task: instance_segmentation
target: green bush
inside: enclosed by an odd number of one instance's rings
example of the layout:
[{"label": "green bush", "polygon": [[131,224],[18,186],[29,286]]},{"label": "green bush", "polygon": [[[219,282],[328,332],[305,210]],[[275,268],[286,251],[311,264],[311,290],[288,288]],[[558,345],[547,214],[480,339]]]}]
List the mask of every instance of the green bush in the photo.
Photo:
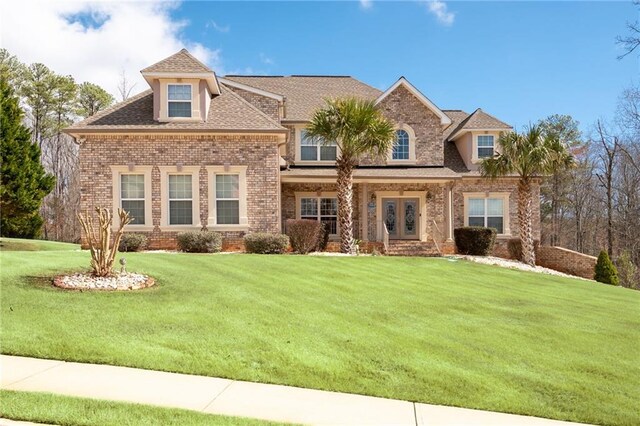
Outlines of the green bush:
[{"label": "green bush", "polygon": [[289,245],[289,236],[282,234],[260,233],[254,233],[244,236],[244,243],[245,249],[248,253],[265,254],[281,254],[285,252]]},{"label": "green bush", "polygon": [[618,258],[616,262],[616,266],[618,273],[620,285],[627,288],[635,288],[640,289],[640,276],[638,273],[638,268],[632,261],[629,251],[625,250]]},{"label": "green bush", "polygon": [[[523,261],[523,257],[522,246],[520,238],[513,238],[508,240],[507,247],[509,253],[511,258],[519,261]],[[540,240],[534,240],[534,251],[537,252],[540,244]]]},{"label": "green bush", "polygon": [[456,228],[454,231],[455,242],[459,253],[467,255],[475,255],[486,256],[492,254],[496,238],[497,232],[495,228],[477,227],[471,226],[473,227],[466,227]]},{"label": "green bush", "polygon": [[286,233],[289,237],[291,246],[294,251],[301,254],[306,254],[317,249],[320,236],[322,229],[322,223],[316,220],[300,219],[296,220],[290,219],[285,222]]},{"label": "green bush", "polygon": [[122,234],[122,237],[118,249],[121,252],[133,252],[138,251],[143,249],[147,246],[148,240],[146,236],[142,234],[128,233]]},{"label": "green bush", "polygon": [[322,223],[322,229],[319,236],[317,250],[322,252],[325,251],[328,245],[329,238],[330,234],[330,228],[329,224],[325,223]]},{"label": "green bush", "polygon": [[615,266],[609,257],[606,251],[602,250],[599,255],[597,261],[595,268],[595,272],[594,279],[599,282],[614,285],[619,285],[617,270]]},{"label": "green bush", "polygon": [[177,242],[179,250],[191,253],[213,253],[220,252],[222,247],[222,237],[220,233],[209,231],[190,231],[186,232],[180,233],[177,236]]}]

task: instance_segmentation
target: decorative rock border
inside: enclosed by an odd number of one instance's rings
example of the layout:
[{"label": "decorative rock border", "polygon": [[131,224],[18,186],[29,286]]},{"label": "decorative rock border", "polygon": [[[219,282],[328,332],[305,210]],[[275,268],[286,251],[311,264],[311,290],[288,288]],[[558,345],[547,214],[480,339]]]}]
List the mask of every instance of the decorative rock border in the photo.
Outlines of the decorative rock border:
[{"label": "decorative rock border", "polygon": [[57,287],[69,290],[111,291],[124,291],[144,289],[152,286],[156,283],[154,279],[146,275],[134,273],[115,273],[109,277],[96,277],[87,273],[78,273],[71,275],[63,275],[55,277],[52,284]]}]

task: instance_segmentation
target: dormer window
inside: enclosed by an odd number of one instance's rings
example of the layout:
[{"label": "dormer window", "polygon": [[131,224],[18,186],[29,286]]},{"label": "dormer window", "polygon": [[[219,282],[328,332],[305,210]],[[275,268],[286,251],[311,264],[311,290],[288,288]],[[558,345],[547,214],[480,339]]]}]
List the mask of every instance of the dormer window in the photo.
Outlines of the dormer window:
[{"label": "dormer window", "polygon": [[494,135],[477,135],[477,155],[478,159],[490,158],[494,156]]},{"label": "dormer window", "polygon": [[168,117],[173,118],[177,117],[180,118],[188,118],[192,117],[192,88],[191,84],[168,84]]}]

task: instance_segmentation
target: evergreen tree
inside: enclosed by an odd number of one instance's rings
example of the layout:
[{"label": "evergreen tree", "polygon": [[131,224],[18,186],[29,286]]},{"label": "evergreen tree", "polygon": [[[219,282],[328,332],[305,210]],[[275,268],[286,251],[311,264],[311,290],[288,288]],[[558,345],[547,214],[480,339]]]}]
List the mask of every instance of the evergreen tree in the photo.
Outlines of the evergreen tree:
[{"label": "evergreen tree", "polygon": [[77,113],[84,118],[91,116],[108,107],[114,102],[114,97],[98,85],[87,82],[80,84],[78,90]]},{"label": "evergreen tree", "polygon": [[29,129],[22,124],[23,112],[19,107],[18,100],[9,84],[6,73],[1,73],[0,78],[0,152],[2,162],[0,166],[1,181],[0,190],[0,235],[10,237],[33,238],[39,235],[43,221],[39,214],[39,209],[43,198],[52,190],[55,181],[53,176],[47,175],[40,161],[40,150],[37,144],[31,142],[31,135]]},{"label": "evergreen tree", "polygon": [[597,261],[595,268],[595,272],[594,279],[599,282],[607,284],[616,285],[616,287],[619,283],[617,270],[606,251],[602,250],[599,255]]}]

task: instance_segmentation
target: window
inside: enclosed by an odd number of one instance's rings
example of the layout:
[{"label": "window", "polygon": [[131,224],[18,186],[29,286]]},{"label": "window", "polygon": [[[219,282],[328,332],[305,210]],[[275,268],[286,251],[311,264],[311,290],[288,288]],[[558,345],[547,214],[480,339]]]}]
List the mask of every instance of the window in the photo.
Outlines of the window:
[{"label": "window", "polygon": [[144,174],[122,174],[120,177],[120,206],[123,210],[127,211],[132,219],[132,225],[145,225],[145,189]]},{"label": "window", "polygon": [[392,151],[392,160],[410,160],[410,143],[409,134],[404,130],[401,129],[396,131],[395,136],[395,140]]},{"label": "window", "polygon": [[189,84],[168,84],[168,117],[192,117],[192,86]]},{"label": "window", "polygon": [[193,225],[193,202],[192,179],[192,175],[183,174],[181,175],[169,175],[168,180],[169,192],[168,196],[169,202],[169,225]]},{"label": "window", "polygon": [[504,198],[468,198],[468,226],[482,226],[496,229],[498,234],[504,234]]},{"label": "window", "polygon": [[239,175],[235,174],[216,174],[215,178],[216,214],[216,224],[240,224],[240,214],[239,201],[240,197],[239,190]]},{"label": "window", "polygon": [[494,135],[479,135],[477,138],[477,148],[478,158],[481,159],[486,158],[490,158],[494,156]]},{"label": "window", "polygon": [[306,136],[306,130],[300,130],[300,159],[303,161],[335,161],[337,156],[337,147],[335,142],[323,144]]},{"label": "window", "polygon": [[337,198],[317,197],[305,197],[300,199],[300,218],[303,219],[319,220],[328,227],[331,235],[337,235]]}]

